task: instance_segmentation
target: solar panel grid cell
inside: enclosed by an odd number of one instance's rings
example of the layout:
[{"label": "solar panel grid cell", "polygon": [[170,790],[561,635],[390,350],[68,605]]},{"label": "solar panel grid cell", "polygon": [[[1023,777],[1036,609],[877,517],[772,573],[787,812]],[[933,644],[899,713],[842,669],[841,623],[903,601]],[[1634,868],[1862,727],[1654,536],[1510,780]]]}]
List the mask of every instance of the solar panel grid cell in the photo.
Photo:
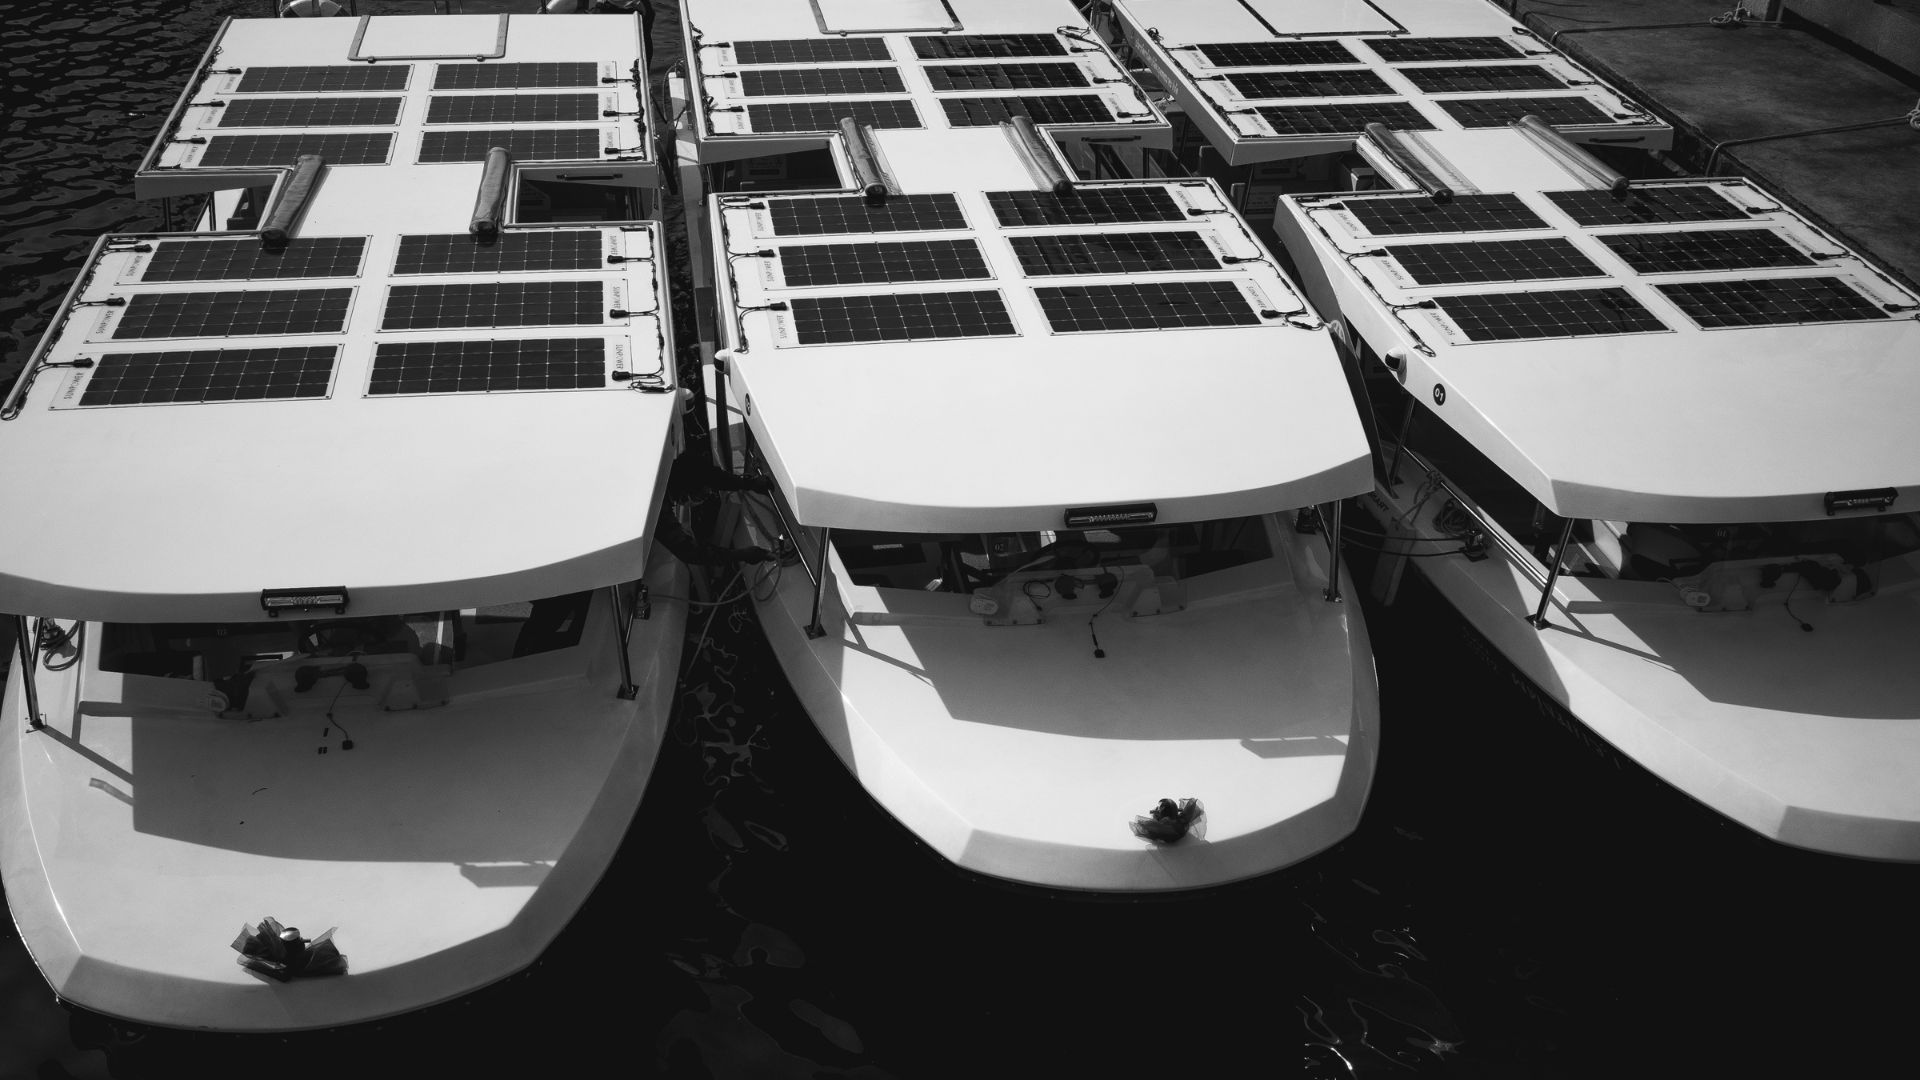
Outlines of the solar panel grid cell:
[{"label": "solar panel grid cell", "polygon": [[1360,96],[1374,95],[1389,96],[1397,92],[1371,70],[1343,69],[1233,74],[1226,78],[1242,96],[1249,99]]},{"label": "solar panel grid cell", "polygon": [[600,82],[597,65],[592,63],[567,62],[549,63],[489,63],[441,64],[437,67],[433,90],[525,89],[598,86]]},{"label": "solar panel grid cell", "polygon": [[592,121],[600,117],[599,94],[472,94],[437,96],[431,99],[426,123],[431,124],[548,123]]},{"label": "solar panel grid cell", "polygon": [[526,272],[561,270],[590,270],[605,266],[603,237],[598,230],[506,231],[493,243],[483,245],[467,234],[440,234],[402,235],[393,272],[397,275]]},{"label": "solar panel grid cell", "polygon": [[1434,285],[1594,277],[1603,277],[1608,275],[1563,237],[1400,245],[1387,250],[1413,280],[1420,285]]},{"label": "solar panel grid cell", "polygon": [[1665,331],[1669,328],[1621,287],[1435,297],[1437,304],[1472,342],[1616,335]]},{"label": "solar panel grid cell", "polygon": [[335,97],[232,100],[221,112],[219,127],[298,127],[381,126],[397,123],[402,98],[397,97]]},{"label": "solar panel grid cell", "polygon": [[969,239],[846,244],[785,245],[777,249],[782,277],[787,287],[802,287],[870,283],[888,283],[989,278],[991,273],[976,241]]},{"label": "solar panel grid cell", "polygon": [[982,126],[1002,123],[1022,114],[1036,124],[1098,123],[1113,121],[1113,114],[1100,96],[1087,95],[1034,96],[1010,96],[987,98],[942,98],[942,104],[949,124],[955,127]]},{"label": "solar panel grid cell", "polygon": [[972,59],[1002,57],[1058,56],[1067,55],[1067,50],[1053,34],[993,34],[989,35],[960,35],[915,37],[911,39],[917,58],[924,60],[953,59]]},{"label": "solar panel grid cell", "polygon": [[744,66],[782,64],[844,63],[891,60],[884,38],[874,37],[848,37],[850,38],[741,41],[732,43],[736,64]]},{"label": "solar panel grid cell", "polygon": [[78,403],[80,407],[137,405],[325,397],[328,391],[337,353],[335,345],[281,348],[188,350],[138,353],[112,353],[101,356]]},{"label": "solar panel grid cell", "polygon": [[547,281],[543,282],[483,282],[439,285],[393,286],[390,290],[382,322],[382,330],[581,325],[602,325],[607,312],[602,281]]},{"label": "solar panel grid cell", "polygon": [[1345,134],[1362,132],[1368,123],[1378,122],[1399,130],[1430,130],[1434,127],[1415,107],[1404,101],[1359,103],[1338,103],[1313,105],[1262,106],[1253,110],[1281,136],[1315,134]]},{"label": "solar panel grid cell", "polygon": [[1550,125],[1560,126],[1581,125],[1608,125],[1616,123],[1617,118],[1603,111],[1587,98],[1578,94],[1541,97],[1456,99],[1436,99],[1436,103],[1463,127],[1476,128],[1505,126],[1525,115],[1536,115]]},{"label": "solar panel grid cell", "polygon": [[321,156],[329,166],[386,163],[393,140],[392,133],[334,134],[301,132],[288,134],[212,136],[197,168],[291,166],[300,155],[314,154]]},{"label": "solar panel grid cell", "polygon": [[368,390],[369,396],[606,388],[608,384],[605,341],[595,338],[579,339],[549,339],[383,343],[377,348]]},{"label": "solar panel grid cell", "polygon": [[797,341],[802,344],[821,344],[890,341],[915,341],[1015,334],[1013,322],[1000,295],[993,290],[807,298],[794,299],[791,303]]},{"label": "solar panel grid cell", "polygon": [[1292,41],[1206,44],[1194,47],[1215,67],[1240,67],[1339,64],[1358,63],[1358,59],[1343,43],[1336,41]]},{"label": "solar panel grid cell", "polygon": [[1198,232],[1164,232],[1098,233],[1057,236],[1012,236],[1009,241],[1025,273],[1034,276],[1219,270],[1219,261]]},{"label": "solar panel grid cell", "polygon": [[402,90],[407,86],[411,65],[363,65],[248,67],[234,93],[328,93]]},{"label": "solar panel grid cell", "polygon": [[1630,189],[1624,199],[1605,191],[1581,190],[1544,193],[1550,200],[1579,224],[1588,227],[1650,223],[1739,220],[1748,219],[1748,214],[1706,184],[1669,187],[1638,187]]},{"label": "solar panel grid cell", "polygon": [[920,128],[923,124],[913,102],[909,99],[851,100],[836,102],[807,102],[754,104],[746,107],[752,132],[830,132],[837,129],[842,118],[851,117],[859,124],[884,129]]},{"label": "solar panel grid cell", "polygon": [[1830,277],[1787,278],[1707,281],[1661,284],[1655,287],[1701,327],[1716,328],[1880,320],[1890,318],[1886,311],[1838,278]]},{"label": "solar panel grid cell", "polygon": [[422,163],[466,162],[483,160],[491,147],[504,147],[516,161],[576,161],[602,158],[601,135],[599,128],[545,128],[475,130],[431,131],[423,132],[419,159]]},{"label": "solar panel grid cell", "polygon": [[1548,228],[1547,224],[1513,193],[1456,195],[1450,202],[1437,204],[1423,196],[1400,198],[1348,199],[1342,204],[1367,232],[1377,236],[1459,232],[1518,231]]},{"label": "solar panel grid cell", "polygon": [[932,89],[938,92],[962,91],[1044,89],[1088,87],[1090,83],[1076,63],[1058,61],[1034,63],[972,64],[927,66],[922,69],[928,78]]},{"label": "solar panel grid cell", "polygon": [[367,240],[361,237],[293,238],[280,247],[269,247],[254,239],[172,240],[160,242],[138,279],[144,283],[161,282],[352,277],[357,276]]},{"label": "solar panel grid cell", "polygon": [[1261,319],[1233,282],[1160,282],[1054,287],[1038,287],[1033,289],[1055,333],[1261,325]]},{"label": "solar panel grid cell", "polygon": [[897,69],[890,67],[869,68],[828,68],[751,70],[740,73],[742,91],[749,97],[797,97],[897,93],[905,93],[906,87]]},{"label": "solar panel grid cell", "polygon": [[768,210],[776,235],[786,236],[919,231],[940,231],[967,228],[967,222],[956,198],[950,194],[910,194],[889,198],[885,203],[873,203],[860,196],[835,196],[769,199]]},{"label": "solar panel grid cell", "polygon": [[1749,229],[1731,230],[1701,230],[1678,232],[1604,234],[1598,238],[1638,273],[1660,273],[1718,271],[1772,267],[1814,266],[1816,261],[1769,229]]},{"label": "solar panel grid cell", "polygon": [[1079,188],[1068,194],[1030,191],[987,192],[987,197],[1002,228],[1068,225],[1085,225],[1188,220],[1188,216],[1165,188],[1126,186],[1107,188]]},{"label": "solar panel grid cell", "polygon": [[1404,67],[1395,69],[1423,92],[1434,93],[1505,92],[1528,90],[1565,89],[1566,83],[1538,65],[1522,64],[1518,65],[1485,65],[1426,67]]},{"label": "solar panel grid cell", "polygon": [[1400,38],[1363,39],[1365,44],[1389,63],[1461,60],[1496,60],[1522,57],[1526,54],[1503,39],[1496,37],[1439,37],[1435,38]]},{"label": "solar panel grid cell", "polygon": [[334,333],[344,328],[353,290],[349,288],[283,290],[243,290],[178,293],[141,293],[132,295],[112,335],[113,339],[225,337],[268,335]]}]

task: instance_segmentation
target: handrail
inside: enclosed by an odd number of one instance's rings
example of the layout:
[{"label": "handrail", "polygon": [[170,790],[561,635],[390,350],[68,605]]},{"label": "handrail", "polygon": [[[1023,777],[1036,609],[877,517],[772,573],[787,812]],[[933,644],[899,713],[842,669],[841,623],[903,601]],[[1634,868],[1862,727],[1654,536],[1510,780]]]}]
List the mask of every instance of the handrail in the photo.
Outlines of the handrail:
[{"label": "handrail", "polygon": [[90,282],[104,248],[114,237],[129,235],[109,233],[97,238],[87,258],[35,347],[0,406],[0,421],[13,420],[25,408],[26,398],[45,358],[71,314],[74,304]]}]

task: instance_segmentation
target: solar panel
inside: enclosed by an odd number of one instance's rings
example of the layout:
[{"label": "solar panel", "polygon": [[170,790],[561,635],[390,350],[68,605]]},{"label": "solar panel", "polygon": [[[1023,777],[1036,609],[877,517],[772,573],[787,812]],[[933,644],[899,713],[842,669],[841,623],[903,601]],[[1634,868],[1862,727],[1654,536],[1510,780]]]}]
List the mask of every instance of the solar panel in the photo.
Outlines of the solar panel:
[{"label": "solar panel", "polygon": [[78,404],[87,407],[326,397],[339,349],[332,345],[280,348],[192,350],[105,354],[99,360]]},{"label": "solar panel", "polygon": [[1838,278],[1830,277],[1787,278],[1707,281],[1661,284],[1655,287],[1699,326],[1711,328],[1818,323],[1889,319],[1887,312]]},{"label": "solar panel", "polygon": [[1034,63],[974,64],[928,66],[922,68],[933,90],[938,92],[951,91],[1011,90],[1088,87],[1090,83],[1076,63],[1055,61]]},{"label": "solar panel", "polygon": [[1217,270],[1221,264],[1197,231],[1104,233],[1010,237],[1010,243],[1025,273],[1030,276]]},{"label": "solar panel", "polygon": [[969,239],[780,246],[779,251],[780,269],[786,286],[795,287],[989,278],[991,274],[976,241]]},{"label": "solar panel", "polygon": [[367,240],[361,237],[294,238],[279,247],[269,247],[255,239],[167,240],[158,243],[139,280],[143,282],[165,282],[348,277],[357,276]]},{"label": "solar panel", "polygon": [[1012,96],[988,98],[948,98],[941,101],[950,127],[994,125],[1004,122],[1017,115],[1027,116],[1034,124],[1091,123],[1110,122],[1115,117],[1099,95],[1063,95],[1059,96]]},{"label": "solar panel", "polygon": [[248,67],[234,93],[329,93],[403,90],[408,84],[411,65],[363,65]]},{"label": "solar panel", "polygon": [[1598,108],[1592,101],[1578,94],[1546,97],[1458,99],[1436,99],[1436,103],[1463,127],[1473,128],[1507,126],[1524,115],[1536,115],[1550,125],[1609,125],[1615,123],[1616,118]]},{"label": "solar panel", "polygon": [[987,197],[1002,228],[1065,225],[1085,225],[1187,220],[1188,216],[1163,187],[1124,186],[1079,188],[1065,194],[1031,191],[987,192]]},{"label": "solar panel", "polygon": [[605,388],[608,384],[605,341],[597,338],[549,339],[383,343],[377,346],[368,391],[369,396]]},{"label": "solar panel", "polygon": [[906,87],[897,69],[892,67],[864,67],[860,68],[818,68],[753,70],[740,73],[742,91],[748,97],[767,97],[790,96],[797,97],[897,93],[905,93]]},{"label": "solar panel", "polygon": [[950,230],[967,228],[967,223],[956,198],[950,194],[912,194],[892,197],[881,203],[871,202],[862,196],[828,196],[769,200],[768,207],[775,234],[780,236]]},{"label": "solar panel", "polygon": [[1067,51],[1054,34],[990,34],[982,35],[918,36],[911,39],[917,58],[924,60],[1008,57],[1058,56],[1067,55]]},{"label": "solar panel", "polygon": [[509,129],[429,131],[423,133],[418,162],[424,163],[483,161],[489,149],[496,146],[505,148],[516,161],[541,160],[547,161],[601,159],[601,132],[596,128],[552,128],[548,129]]},{"label": "solar panel", "polygon": [[1435,301],[1472,341],[1491,341],[1596,336],[1665,331],[1669,328],[1622,288],[1597,288],[1434,297]]},{"label": "solar panel", "polygon": [[139,293],[130,297],[122,318],[111,336],[116,339],[218,337],[295,334],[337,333],[344,328],[353,291],[350,287],[316,289],[224,291],[173,293]]},{"label": "solar panel", "polygon": [[1261,320],[1241,291],[1230,281],[1166,281],[1162,282],[1037,288],[1033,289],[1055,333],[1261,325]]},{"label": "solar panel", "polygon": [[800,344],[820,344],[887,341],[917,341],[1015,334],[1014,326],[1000,294],[992,290],[804,298],[791,300],[796,337]]},{"label": "solar panel", "polygon": [[467,233],[402,235],[393,271],[395,275],[494,273],[564,270],[591,270],[605,266],[603,235],[598,230],[510,231],[501,233],[495,242],[482,245]]},{"label": "solar panel", "polygon": [[1507,92],[1526,90],[1565,89],[1566,83],[1538,65],[1523,64],[1519,65],[1486,65],[1400,68],[1395,69],[1422,91],[1431,93]]},{"label": "solar panel", "polygon": [[580,94],[476,94],[435,96],[431,99],[426,123],[431,124],[547,123],[591,121],[600,117],[599,94]]},{"label": "solar panel", "polygon": [[1365,44],[1389,63],[1473,60],[1492,60],[1516,58],[1527,55],[1506,41],[1497,37],[1441,37],[1437,38],[1397,38],[1363,39]]},{"label": "solar panel", "polygon": [[842,63],[891,60],[884,38],[876,37],[849,37],[845,38],[742,41],[732,43],[737,65]]},{"label": "solar panel", "polygon": [[1378,122],[1398,130],[1428,130],[1434,127],[1416,108],[1404,101],[1274,106],[1259,107],[1255,111],[1280,135],[1327,134],[1356,134],[1364,130],[1366,123]]},{"label": "solar panel", "polygon": [[437,285],[395,285],[390,288],[381,329],[392,330],[469,327],[476,328],[524,326],[601,325],[607,314],[602,281],[486,282]]},{"label": "solar panel", "polygon": [[1458,194],[1448,203],[1435,203],[1426,197],[1347,199],[1342,205],[1371,235],[1392,235],[1544,229],[1548,225],[1514,194]]},{"label": "solar panel", "polygon": [[489,63],[437,65],[434,90],[528,89],[597,86],[600,82],[597,64],[574,62],[537,63]]},{"label": "solar panel", "polygon": [[313,154],[321,156],[328,165],[385,164],[393,141],[393,133],[333,134],[301,132],[289,134],[212,136],[197,168],[281,166],[291,167],[299,156]]},{"label": "solar panel", "polygon": [[1748,213],[1719,194],[1709,185],[1670,187],[1639,187],[1630,189],[1623,199],[1605,191],[1585,190],[1546,192],[1546,196],[1578,224],[1587,227],[1631,224],[1739,220],[1749,219]]},{"label": "solar panel", "polygon": [[1195,46],[1214,67],[1245,67],[1359,63],[1358,58],[1343,44],[1337,41],[1290,41],[1210,44]]},{"label": "solar panel", "polygon": [[296,128],[391,125],[397,123],[402,97],[261,98],[231,101],[221,113],[219,127],[283,127]]},{"label": "solar panel", "polygon": [[1435,285],[1593,277],[1608,276],[1567,239],[1555,237],[1405,245],[1388,248],[1388,252],[1419,285]]},{"label": "solar panel", "polygon": [[1638,273],[1668,273],[1816,265],[1814,260],[1769,229],[1741,229],[1674,232],[1604,234],[1598,238]]},{"label": "solar panel", "polygon": [[1373,71],[1360,69],[1323,69],[1237,74],[1227,75],[1227,79],[1244,98],[1338,97],[1343,96],[1392,95],[1397,92]]},{"label": "solar panel", "polygon": [[913,102],[907,99],[885,99],[881,100],[851,100],[835,102],[806,102],[758,104],[746,106],[752,132],[830,132],[837,129],[842,118],[851,117],[859,124],[883,129],[916,128],[923,126]]}]

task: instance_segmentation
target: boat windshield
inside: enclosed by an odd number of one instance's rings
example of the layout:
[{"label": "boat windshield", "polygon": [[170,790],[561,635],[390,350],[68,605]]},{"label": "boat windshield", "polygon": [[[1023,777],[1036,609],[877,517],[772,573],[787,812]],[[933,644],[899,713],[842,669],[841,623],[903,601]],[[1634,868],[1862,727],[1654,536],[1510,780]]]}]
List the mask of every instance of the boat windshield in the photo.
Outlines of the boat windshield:
[{"label": "boat windshield", "polygon": [[1599,570],[1628,580],[1658,580],[1697,574],[1713,563],[1762,559],[1790,560],[1816,556],[1836,556],[1851,566],[1864,567],[1920,550],[1920,511],[1785,522],[1729,524],[1668,524],[1593,521],[1595,562]]},{"label": "boat windshield", "polygon": [[855,585],[963,593],[994,585],[1013,572],[1059,571],[1146,564],[1158,576],[1186,579],[1272,557],[1273,552],[1263,517],[1243,517],[1200,522],[1129,528],[978,534],[930,534],[833,531],[833,542]]}]

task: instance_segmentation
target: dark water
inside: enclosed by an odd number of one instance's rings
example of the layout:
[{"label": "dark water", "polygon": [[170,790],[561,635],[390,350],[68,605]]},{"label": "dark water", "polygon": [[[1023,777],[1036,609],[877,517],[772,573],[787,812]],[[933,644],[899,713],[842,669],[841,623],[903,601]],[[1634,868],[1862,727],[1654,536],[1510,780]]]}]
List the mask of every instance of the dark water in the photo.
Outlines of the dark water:
[{"label": "dark water", "polygon": [[[1392,612],[1369,610],[1383,690],[1383,755],[1372,801],[1356,836],[1299,867],[1202,896],[1132,903],[1055,899],[959,875],[875,809],[814,732],[745,611],[725,612],[684,678],[679,715],[643,806],[607,879],[543,960],[528,972],[459,1002],[378,1024],[290,1036],[235,1037],[140,1029],[58,1006],[7,923],[0,935],[0,1077],[443,1072],[636,1073],[683,1077],[1279,1076],[1344,1077],[1886,1076],[1914,1074],[1919,869],[1824,858],[1776,847],[1718,819],[1562,726],[1425,587],[1412,583]],[[155,225],[153,209],[131,202],[129,175],[221,15],[254,9],[204,0],[164,11],[40,2],[5,7],[6,132],[0,142],[0,290],[12,366],[21,363],[97,232]],[[676,36],[669,12],[656,36],[666,51]]]}]

